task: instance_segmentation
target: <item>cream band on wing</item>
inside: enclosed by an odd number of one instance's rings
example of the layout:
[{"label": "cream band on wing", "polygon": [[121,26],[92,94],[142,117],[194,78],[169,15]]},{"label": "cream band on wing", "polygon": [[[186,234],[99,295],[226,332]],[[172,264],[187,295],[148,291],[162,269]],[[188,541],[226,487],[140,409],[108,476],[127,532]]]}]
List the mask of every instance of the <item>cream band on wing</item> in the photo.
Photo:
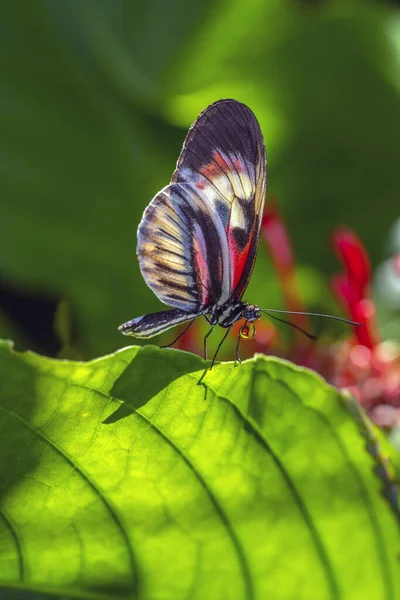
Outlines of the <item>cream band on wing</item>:
[{"label": "cream band on wing", "polygon": [[186,181],[191,181],[211,199],[220,199],[219,194],[229,203],[233,202],[235,198],[240,198],[248,201],[252,201],[254,197],[255,179],[255,174],[254,165],[248,163],[238,158],[233,153],[225,153],[221,150],[216,150],[213,154],[210,162],[203,165],[200,171],[194,171],[187,167],[181,169],[183,177]]}]

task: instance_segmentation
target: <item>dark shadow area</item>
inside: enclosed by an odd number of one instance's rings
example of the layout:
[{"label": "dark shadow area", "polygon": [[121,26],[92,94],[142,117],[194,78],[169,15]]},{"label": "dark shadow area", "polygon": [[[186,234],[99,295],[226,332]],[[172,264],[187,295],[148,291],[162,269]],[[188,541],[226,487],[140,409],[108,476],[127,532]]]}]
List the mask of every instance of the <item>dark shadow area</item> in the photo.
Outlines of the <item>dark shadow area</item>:
[{"label": "dark shadow area", "polygon": [[23,350],[27,348],[38,351],[48,356],[57,356],[62,345],[54,329],[54,317],[61,298],[53,293],[44,293],[43,291],[20,288],[2,278],[0,282],[0,310],[16,328],[20,329],[26,342],[26,348],[17,348]]},{"label": "dark shadow area", "polygon": [[[148,402],[153,397],[178,378],[188,373],[198,371],[204,368],[204,361],[199,357],[193,354],[169,349],[160,349],[154,346],[147,346],[141,350],[115,383],[110,393],[114,397],[125,402],[103,422],[107,424],[113,423],[128,416]],[[180,355],[180,361],[172,360],[177,351]]]}]

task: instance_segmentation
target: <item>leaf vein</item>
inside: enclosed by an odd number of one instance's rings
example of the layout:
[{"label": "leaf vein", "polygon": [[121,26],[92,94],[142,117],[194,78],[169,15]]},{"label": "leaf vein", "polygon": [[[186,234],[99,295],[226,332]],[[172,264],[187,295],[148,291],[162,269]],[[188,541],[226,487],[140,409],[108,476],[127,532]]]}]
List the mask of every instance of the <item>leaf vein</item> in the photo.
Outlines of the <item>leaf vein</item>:
[{"label": "leaf vein", "polygon": [[150,419],[139,410],[135,410],[135,414],[139,416],[153,428],[172,448],[182,459],[190,469],[203,487],[211,501],[229,536],[237,555],[242,572],[246,593],[246,598],[250,600],[254,598],[254,589],[249,567],[242,545],[229,519],[216,495],[207,482],[205,477],[198,468],[185,453],[165,432]]},{"label": "leaf vein", "polygon": [[[214,389],[210,388],[217,397],[226,402],[233,408],[244,423],[269,454],[280,472],[292,495],[300,511],[309,530],[321,562],[329,587],[331,599],[335,599],[340,598],[340,592],[336,579],[320,536],[301,496],[285,467],[277,455],[273,450],[265,436],[252,419],[246,416],[234,402],[228,398],[217,393]],[[254,384],[255,375],[253,375],[250,393],[253,388]],[[254,367],[255,374],[258,373]]]},{"label": "leaf vein", "polygon": [[92,489],[103,504],[111,518],[119,530],[126,546],[127,551],[131,568],[132,578],[132,592],[135,597],[139,597],[138,583],[139,581],[137,576],[138,570],[137,561],[133,549],[126,531],[123,525],[122,520],[118,514],[118,511],[111,501],[107,499],[102,491],[82,467],[78,467],[65,451],[49,438],[42,432],[34,427],[28,422],[20,416],[11,411],[5,409],[4,407],[0,406],[0,411],[7,414],[22,423],[27,427],[34,432],[41,438],[61,456],[76,470]]},{"label": "leaf vein", "polygon": [[0,505],[0,513],[13,539],[17,550],[18,556],[18,564],[20,576],[21,580],[24,581],[26,574],[24,561],[22,549],[23,545],[17,529],[14,525],[11,518],[7,514],[5,510]]},{"label": "leaf vein", "polygon": [[[364,499],[369,519],[376,538],[379,557],[379,561],[383,580],[387,585],[387,596],[388,600],[395,600],[394,591],[393,577],[389,567],[389,561],[383,541],[382,533],[377,516],[372,504],[369,492],[364,483],[362,478],[351,460],[350,456],[331,423],[321,411],[314,407],[306,404],[297,396],[289,385],[284,381],[269,374],[271,378],[278,382],[285,387],[296,401],[301,403],[304,408],[313,412],[322,420],[331,432],[344,457],[347,464],[353,476],[357,481],[362,495]],[[342,403],[343,410],[347,410],[345,406]]]}]

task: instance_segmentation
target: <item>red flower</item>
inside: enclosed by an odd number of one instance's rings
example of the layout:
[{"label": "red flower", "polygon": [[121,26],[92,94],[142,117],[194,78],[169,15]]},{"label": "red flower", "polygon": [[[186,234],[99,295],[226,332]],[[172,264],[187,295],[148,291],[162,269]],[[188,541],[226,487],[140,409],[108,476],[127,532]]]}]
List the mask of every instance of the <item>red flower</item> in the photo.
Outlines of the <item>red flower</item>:
[{"label": "red flower", "polygon": [[400,351],[391,342],[380,342],[376,321],[376,307],[369,293],[371,278],[371,269],[366,250],[358,237],[350,229],[340,228],[333,233],[333,245],[347,272],[333,278],[331,285],[334,293],[351,319],[360,322],[361,326],[354,328],[353,336],[338,348],[333,361],[333,370],[331,374],[331,382],[338,387],[348,389],[353,395],[366,409],[377,423],[383,427],[400,427]]},{"label": "red flower", "polygon": [[362,297],[366,290],[371,278],[371,268],[367,253],[364,247],[359,239],[353,231],[345,227],[341,227],[336,229],[333,235],[333,246],[339,258],[342,262],[347,272],[349,279],[358,295]]},{"label": "red flower", "polygon": [[[345,270],[331,279],[331,289],[350,319],[361,324],[352,328],[352,334],[344,341],[334,344],[322,344],[307,346],[294,344],[284,355],[296,363],[313,368],[339,389],[348,390],[364,407],[376,423],[385,428],[400,427],[400,349],[390,342],[381,342],[376,323],[376,307],[370,295],[370,288],[372,272],[367,252],[359,237],[350,228],[340,227],[333,233],[333,247]],[[296,283],[295,263],[289,234],[276,208],[273,204],[267,208],[262,225],[262,237],[269,252],[281,284],[287,310],[305,311]],[[393,259],[396,271],[400,274],[400,256],[396,255]],[[307,327],[304,322],[300,325]]]},{"label": "red flower", "polygon": [[367,253],[363,245],[354,232],[349,229],[342,227],[335,230],[333,237],[333,246],[339,258],[345,267],[346,273],[340,274],[333,278],[331,285],[333,292],[344,309],[348,314],[351,320],[358,322],[360,326],[354,330],[354,335],[359,343],[371,349],[377,344],[379,339],[375,322],[375,305],[369,297],[369,287],[371,279],[371,269]]}]

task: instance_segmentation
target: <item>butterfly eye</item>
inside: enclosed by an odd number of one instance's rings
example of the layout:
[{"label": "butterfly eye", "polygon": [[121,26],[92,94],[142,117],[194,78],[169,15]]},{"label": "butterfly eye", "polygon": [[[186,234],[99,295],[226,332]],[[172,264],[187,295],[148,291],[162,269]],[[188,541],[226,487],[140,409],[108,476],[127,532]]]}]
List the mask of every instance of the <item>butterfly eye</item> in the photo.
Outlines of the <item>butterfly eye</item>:
[{"label": "butterfly eye", "polygon": [[256,331],[255,327],[253,323],[248,324],[250,325],[244,324],[240,329],[240,334],[241,338],[249,340],[253,339],[256,333]]}]

